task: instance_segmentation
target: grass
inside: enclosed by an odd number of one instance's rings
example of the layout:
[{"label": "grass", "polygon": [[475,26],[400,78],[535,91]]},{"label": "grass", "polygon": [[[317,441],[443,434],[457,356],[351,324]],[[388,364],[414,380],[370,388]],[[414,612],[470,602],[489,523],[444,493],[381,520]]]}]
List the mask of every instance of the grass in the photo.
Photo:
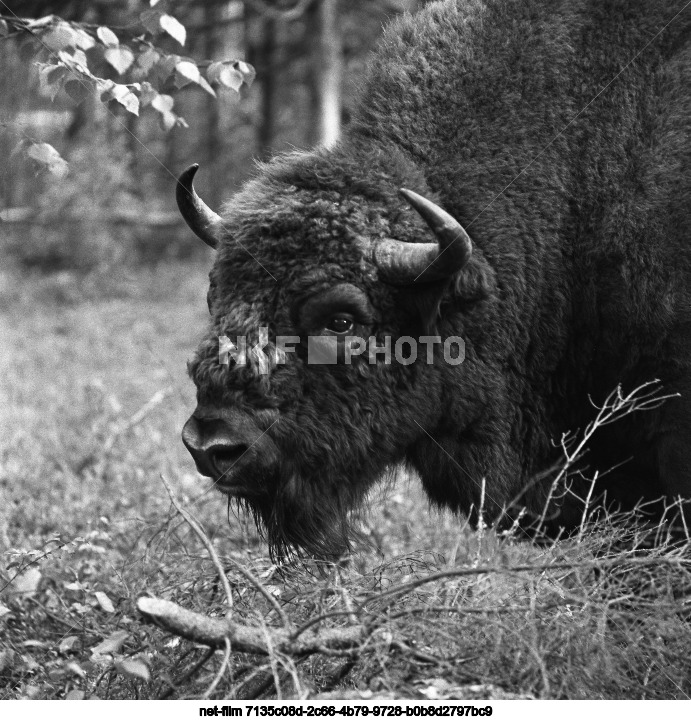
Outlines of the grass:
[{"label": "grass", "polygon": [[[275,568],[250,521],[228,516],[225,504],[196,473],[178,438],[181,426],[194,405],[194,391],[184,369],[205,324],[206,267],[172,263],[155,269],[124,270],[101,277],[0,275],[0,551],[0,698],[98,698],[287,697],[512,698],[688,698],[691,693],[691,635],[688,624],[690,576],[686,550],[664,540],[652,548],[641,533],[607,518],[584,530],[582,537],[541,546],[470,529],[462,520],[429,509],[415,480],[405,477],[377,490],[362,524],[368,543],[341,569]],[[282,625],[276,609],[260,591],[269,592],[295,627],[311,622],[316,630],[364,623],[369,632],[354,654],[319,653],[296,659],[277,652],[267,656],[209,650],[145,623],[134,607],[137,599],[148,594],[209,615],[222,616],[227,609],[224,589],[201,541],[172,506],[159,475],[165,474],[185,508],[202,521],[230,581],[236,621],[268,629]],[[237,570],[240,565],[257,579],[260,589]]]}]

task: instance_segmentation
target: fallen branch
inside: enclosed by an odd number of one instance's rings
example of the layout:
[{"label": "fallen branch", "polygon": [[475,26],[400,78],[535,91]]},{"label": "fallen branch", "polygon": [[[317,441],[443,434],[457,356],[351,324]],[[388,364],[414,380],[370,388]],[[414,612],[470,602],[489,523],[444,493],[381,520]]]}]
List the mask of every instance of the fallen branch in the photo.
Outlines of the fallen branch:
[{"label": "fallen branch", "polygon": [[[315,653],[338,654],[354,652],[376,631],[372,624],[357,623],[346,627],[312,630],[313,622],[309,621],[297,630],[289,628],[269,629],[236,623],[229,619],[212,618],[183,608],[169,601],[144,596],[137,601],[137,607],[147,620],[169,632],[195,642],[215,648],[225,648],[225,638],[229,640],[233,650],[268,655],[275,651],[292,656]],[[542,564],[525,564],[509,568],[501,567],[460,568],[435,573],[404,583],[370,597],[369,601],[386,601],[385,606],[392,604],[402,595],[431,582],[449,578],[500,573],[539,573],[553,571],[608,569],[613,573],[621,569],[666,566],[688,569],[688,560],[680,557],[658,557],[650,558],[626,557],[585,562]],[[324,615],[319,621],[330,615],[352,615],[352,610]]]},{"label": "fallen branch", "polygon": [[362,645],[372,631],[361,624],[343,628],[325,629],[319,632],[307,631],[295,639],[289,629],[269,629],[238,624],[230,619],[213,618],[185,609],[170,601],[149,597],[143,597],[137,600],[137,608],[146,620],[175,635],[215,648],[225,648],[227,638],[233,650],[266,655],[272,652],[280,652],[291,656],[316,653],[355,651]]}]

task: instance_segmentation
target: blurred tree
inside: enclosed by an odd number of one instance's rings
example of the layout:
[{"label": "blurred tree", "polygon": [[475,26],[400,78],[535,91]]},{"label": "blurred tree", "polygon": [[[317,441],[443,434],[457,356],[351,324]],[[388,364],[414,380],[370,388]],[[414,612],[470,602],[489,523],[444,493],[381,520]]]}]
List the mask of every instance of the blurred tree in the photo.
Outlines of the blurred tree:
[{"label": "blurred tree", "polygon": [[[138,2],[126,3],[137,10],[125,26],[117,26],[120,36],[108,24],[113,12],[113,5],[95,4],[83,7],[87,15],[94,22],[70,21],[52,14],[37,18],[20,17],[11,11],[0,15],[0,34],[9,37],[25,35],[28,39],[24,46],[25,54],[38,62],[40,87],[53,101],[62,90],[78,105],[89,95],[96,94],[102,102],[121,105],[127,112],[137,116],[142,108],[148,106],[158,112],[164,129],[187,124],[173,109],[174,102],[171,91],[193,83],[214,97],[216,93],[212,85],[237,91],[243,83],[251,83],[255,73],[245,62],[234,60],[198,64],[191,58],[167,51],[163,43],[153,44],[164,34],[176,42],[178,47],[184,46],[187,39],[186,27],[165,10],[165,2],[149,2],[154,7],[139,13]],[[85,114],[76,112],[71,128],[72,137],[78,132]],[[35,2],[34,10],[44,10],[53,5]],[[76,2],[62,8],[73,10]]]},{"label": "blurred tree", "polygon": [[342,98],[341,91],[343,52],[340,29],[339,6],[338,0],[315,0],[311,7],[308,35],[312,45],[312,71],[311,75],[312,85],[312,142],[329,146],[337,141],[341,130]]},{"label": "blurred tree", "polygon": [[[164,130],[188,126],[178,113],[175,97],[185,88],[196,87],[201,95],[216,96],[218,91],[237,92],[252,81],[255,71],[244,61],[217,56],[214,62],[198,62],[179,52],[188,41],[186,27],[169,12],[173,3],[131,0],[127,2],[35,2],[0,6],[0,38],[4,72],[0,80],[0,95],[3,99],[2,145],[9,162],[4,165],[0,183],[4,203],[0,201],[0,220],[12,224],[3,235],[8,249],[26,266],[55,270],[71,267],[86,270],[121,259],[140,247],[149,249],[156,228],[169,229],[176,214],[160,212],[168,205],[177,164],[163,164],[169,145],[161,152],[160,133],[150,121],[154,117]],[[220,139],[213,129],[215,116],[206,114],[207,124],[201,124],[210,144]],[[36,87],[35,95],[13,92],[28,85]],[[203,38],[215,52],[215,38],[209,32]],[[158,161],[152,170],[157,182],[147,183],[152,174],[151,159]],[[148,117],[138,122],[141,109],[148,108]],[[14,10],[33,12],[36,17],[15,14]],[[72,175],[64,157],[76,164]],[[191,20],[205,14],[191,9]],[[158,185],[165,186],[165,197],[157,194]],[[123,233],[122,224],[139,227]],[[36,175],[37,170],[54,181]]]},{"label": "blurred tree", "polygon": [[273,13],[262,12],[263,8],[259,8],[253,3],[245,3],[245,23],[247,55],[248,61],[257,70],[261,109],[257,122],[257,136],[259,154],[266,157],[273,149],[277,131],[278,80],[277,53],[277,24],[280,22]]},{"label": "blurred tree", "polygon": [[[216,98],[209,95],[205,99],[205,118],[206,161],[209,166],[213,166],[223,150],[220,136],[219,113],[219,105]],[[206,28],[203,36],[205,57],[213,59],[218,58],[219,50],[218,23],[220,19],[220,3],[207,1],[203,6],[203,16]],[[220,201],[218,184],[213,184],[209,199],[215,207]]]},{"label": "blurred tree", "polygon": [[[134,234],[135,247],[146,244],[146,254],[155,256],[147,223],[174,217],[173,182],[180,169],[193,161],[203,163],[199,189],[216,206],[248,175],[256,156],[264,158],[285,148],[334,143],[349,117],[369,51],[386,21],[405,10],[414,10],[419,0],[206,0],[201,4],[182,0],[4,0],[0,6],[0,95],[3,111],[0,131],[0,151],[8,160],[0,177],[0,220],[8,207],[40,208],[41,228],[49,226],[51,213],[60,221],[55,227],[69,227],[75,214],[86,208],[104,224],[114,217],[144,224],[142,232]],[[74,162],[81,178],[68,178],[48,193],[49,183],[34,173],[41,168],[63,179],[68,169],[61,157]],[[109,165],[109,192],[89,193],[104,173],[87,165],[90,154]],[[166,252],[175,247],[172,220],[166,220]],[[61,246],[57,237],[52,240],[50,257],[55,257]],[[253,74],[250,63],[257,66],[259,81],[249,90]],[[86,204],[72,195],[84,192],[94,197]],[[30,162],[19,162],[18,145]],[[108,233],[101,233],[101,246],[106,250]],[[119,230],[112,243],[124,244]],[[65,241],[64,247],[77,248],[79,243]],[[188,238],[180,225],[180,240]],[[126,212],[116,204],[127,203]]]}]

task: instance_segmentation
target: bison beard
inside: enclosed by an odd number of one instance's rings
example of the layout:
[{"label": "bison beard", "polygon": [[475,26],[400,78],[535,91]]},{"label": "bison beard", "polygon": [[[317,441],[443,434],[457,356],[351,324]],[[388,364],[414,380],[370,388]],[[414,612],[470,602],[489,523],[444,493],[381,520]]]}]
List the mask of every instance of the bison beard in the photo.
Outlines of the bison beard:
[{"label": "bison beard", "polygon": [[[613,389],[621,385],[626,393],[656,378],[672,398],[659,407],[598,429],[585,456],[589,474],[600,473],[594,493],[626,509],[646,500],[691,498],[691,123],[688,77],[691,70],[691,7],[683,0],[450,0],[428,4],[417,15],[392,23],[371,60],[361,101],[337,146],[279,156],[269,163],[216,215],[194,192],[195,165],[180,175],[176,199],[187,224],[216,253],[208,299],[212,321],[190,368],[199,403],[182,436],[201,472],[217,480],[228,467],[223,490],[263,526],[274,556],[302,551],[325,558],[337,558],[349,546],[348,516],[387,469],[404,462],[416,470],[431,502],[463,514],[477,510],[482,498],[489,519],[499,519],[516,498],[540,518],[562,436],[584,429]],[[434,335],[465,340],[465,362],[452,367],[437,352],[431,361],[313,365],[305,354],[305,340],[314,336],[397,338]],[[255,338],[262,328],[271,348],[281,334],[301,339],[282,365],[274,360],[222,366],[218,362],[218,336]],[[583,509],[573,499],[558,495],[554,530],[579,521]]]},{"label": "bison beard", "polygon": [[267,541],[271,558],[279,560],[301,557],[303,552],[312,557],[336,561],[350,549],[353,536],[349,521],[349,512],[358,504],[358,499],[351,499],[347,486],[341,486],[347,493],[326,494],[320,491],[320,486],[312,481],[300,481],[289,470],[290,462],[282,468],[275,495],[253,499],[229,498],[229,507],[234,506],[239,511],[243,510],[251,514],[257,527]]}]

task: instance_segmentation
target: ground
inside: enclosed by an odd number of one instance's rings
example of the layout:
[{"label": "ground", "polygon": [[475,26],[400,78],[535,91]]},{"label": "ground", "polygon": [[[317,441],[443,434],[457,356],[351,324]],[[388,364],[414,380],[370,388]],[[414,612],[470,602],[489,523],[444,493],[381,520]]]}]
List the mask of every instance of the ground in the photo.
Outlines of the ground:
[{"label": "ground", "polygon": [[[662,541],[652,550],[641,539],[602,523],[574,538],[543,546],[469,527],[460,519],[430,510],[415,480],[402,474],[375,492],[361,521],[364,543],[341,569],[306,566],[276,568],[249,519],[229,514],[224,502],[195,471],[178,435],[194,404],[194,390],[184,368],[206,324],[206,264],[199,262],[137,269],[117,269],[84,278],[69,274],[47,276],[5,272],[0,282],[0,698],[116,698],[297,696],[432,698],[688,698],[691,693],[691,636],[686,619],[690,569],[687,550]],[[227,600],[204,545],[172,506],[160,476],[164,475],[181,505],[203,523],[230,581],[235,620],[271,629],[283,623],[265,596],[270,595],[295,627],[324,616],[313,628],[350,627],[364,621],[372,631],[349,658],[316,653],[302,659],[233,653],[228,658],[148,625],[136,610],[137,599],[148,594],[212,616],[224,615]]]}]

